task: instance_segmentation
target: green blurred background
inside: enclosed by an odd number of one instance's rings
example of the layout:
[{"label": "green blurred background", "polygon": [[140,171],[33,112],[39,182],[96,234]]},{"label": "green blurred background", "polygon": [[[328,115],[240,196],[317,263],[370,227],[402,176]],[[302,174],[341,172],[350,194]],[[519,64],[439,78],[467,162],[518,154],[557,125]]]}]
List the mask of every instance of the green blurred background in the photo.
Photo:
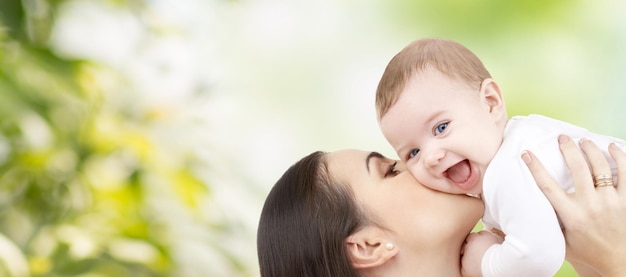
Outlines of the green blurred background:
[{"label": "green blurred background", "polygon": [[[442,37],[459,41],[477,53],[503,88],[510,115],[538,113],[565,120],[605,134],[626,138],[625,120],[626,86],[622,76],[626,71],[626,1],[518,1],[472,0],[465,1],[351,0],[292,1],[184,0],[0,0],[0,276],[258,276],[255,240],[256,225],[263,201],[272,184],[292,162],[313,151],[352,148],[377,150],[394,158],[394,153],[381,136],[376,123],[373,104],[375,87],[388,61],[409,42],[420,37]],[[566,263],[557,276],[576,276]]]}]

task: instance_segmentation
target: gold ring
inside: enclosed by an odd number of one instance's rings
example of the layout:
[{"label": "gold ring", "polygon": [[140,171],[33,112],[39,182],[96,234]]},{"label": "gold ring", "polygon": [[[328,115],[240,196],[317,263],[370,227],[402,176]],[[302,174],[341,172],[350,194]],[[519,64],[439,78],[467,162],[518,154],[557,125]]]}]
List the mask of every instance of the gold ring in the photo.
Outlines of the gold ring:
[{"label": "gold ring", "polygon": [[611,175],[604,174],[602,175],[594,176],[594,187],[613,186],[614,186],[614,183],[612,178]]},{"label": "gold ring", "polygon": [[604,181],[600,182],[597,182],[593,185],[596,187],[613,186],[614,186],[614,185],[613,181]]},{"label": "gold ring", "polygon": [[604,180],[607,179],[612,180],[612,176],[608,174],[603,174],[595,176],[594,175],[594,180],[595,182],[599,182]]}]

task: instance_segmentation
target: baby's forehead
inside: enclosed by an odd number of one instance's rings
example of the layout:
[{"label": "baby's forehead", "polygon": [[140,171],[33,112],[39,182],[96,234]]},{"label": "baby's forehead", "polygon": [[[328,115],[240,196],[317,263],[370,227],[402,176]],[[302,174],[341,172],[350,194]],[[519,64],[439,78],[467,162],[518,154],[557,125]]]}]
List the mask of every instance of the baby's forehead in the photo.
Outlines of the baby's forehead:
[{"label": "baby's forehead", "polygon": [[430,80],[435,79],[442,80],[436,77],[444,76],[446,82],[451,81],[455,82],[469,84],[468,77],[463,76],[459,73],[455,71],[448,70],[444,70],[431,65],[429,65],[423,68],[414,68],[404,81],[403,87],[405,88],[409,82],[416,79],[425,80]]}]

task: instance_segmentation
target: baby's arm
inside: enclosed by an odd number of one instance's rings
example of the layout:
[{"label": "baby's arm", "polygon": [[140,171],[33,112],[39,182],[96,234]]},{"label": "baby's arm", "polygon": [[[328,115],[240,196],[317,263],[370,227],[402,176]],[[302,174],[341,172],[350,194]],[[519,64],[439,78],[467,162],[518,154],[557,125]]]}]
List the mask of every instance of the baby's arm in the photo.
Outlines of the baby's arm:
[{"label": "baby's arm", "polygon": [[495,244],[501,244],[505,238],[496,233],[487,230],[483,230],[478,232],[469,234],[463,247],[462,266],[462,276],[466,277],[477,276],[482,276],[481,269],[481,261],[484,254],[489,247]]},{"label": "baby's arm", "polygon": [[[536,186],[527,168],[519,158],[519,154],[515,150],[516,160],[503,156],[496,156],[491,163],[489,170],[498,174],[486,174],[483,195],[486,207],[485,223],[500,229],[507,235],[503,243],[491,246],[485,253],[482,260],[481,269],[484,276],[553,276],[562,265],[565,255],[565,242],[554,210],[543,194]],[[541,153],[545,160],[552,162],[556,166],[562,160],[558,147],[546,149],[537,149],[533,153]]]}]

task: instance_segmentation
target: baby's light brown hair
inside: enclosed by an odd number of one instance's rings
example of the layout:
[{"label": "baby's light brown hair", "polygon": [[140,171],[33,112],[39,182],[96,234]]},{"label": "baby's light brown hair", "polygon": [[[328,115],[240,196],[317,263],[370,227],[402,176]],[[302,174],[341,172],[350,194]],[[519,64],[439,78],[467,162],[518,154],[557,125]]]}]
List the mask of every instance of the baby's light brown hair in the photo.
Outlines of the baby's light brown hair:
[{"label": "baby's light brown hair", "polygon": [[491,78],[491,76],[479,58],[472,52],[462,45],[456,42],[448,40],[436,38],[424,38],[412,42],[397,54],[393,58],[387,66],[379,83],[376,93],[376,110],[379,121],[395,103],[404,89],[409,79],[415,74],[419,74],[431,66],[448,77],[462,80],[478,91],[484,79]]}]

